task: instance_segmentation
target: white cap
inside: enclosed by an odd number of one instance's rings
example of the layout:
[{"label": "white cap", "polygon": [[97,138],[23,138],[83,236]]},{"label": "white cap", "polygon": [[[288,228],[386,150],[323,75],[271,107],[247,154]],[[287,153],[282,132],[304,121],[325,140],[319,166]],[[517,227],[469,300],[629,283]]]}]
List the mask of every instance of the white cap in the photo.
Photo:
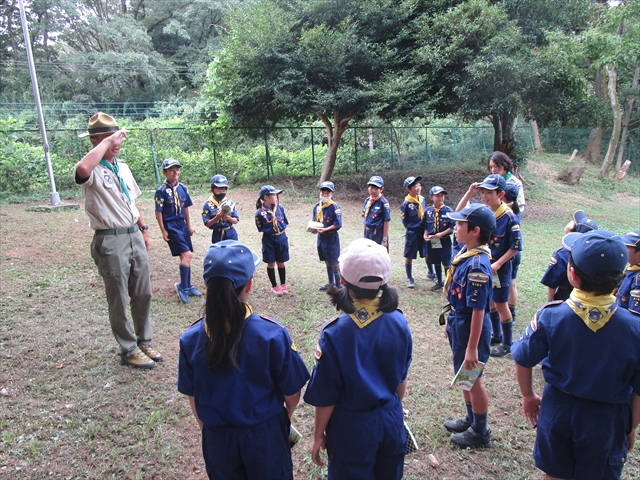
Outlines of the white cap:
[{"label": "white cap", "polygon": [[387,283],[390,277],[391,271],[391,262],[387,249],[369,239],[361,238],[352,242],[342,253],[339,259],[341,274],[345,281],[352,285],[364,289],[376,290]]}]

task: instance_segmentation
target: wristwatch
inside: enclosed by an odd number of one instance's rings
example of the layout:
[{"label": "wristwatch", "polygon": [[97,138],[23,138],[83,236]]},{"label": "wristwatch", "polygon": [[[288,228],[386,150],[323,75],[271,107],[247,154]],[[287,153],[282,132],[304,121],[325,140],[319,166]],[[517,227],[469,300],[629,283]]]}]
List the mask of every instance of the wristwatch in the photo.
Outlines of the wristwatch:
[{"label": "wristwatch", "polygon": [[142,232],[149,229],[149,228],[147,224],[142,225],[144,226],[139,226],[139,230]]},{"label": "wristwatch", "polygon": [[387,237],[383,237],[382,240],[383,242],[387,242],[388,240],[388,238]]}]

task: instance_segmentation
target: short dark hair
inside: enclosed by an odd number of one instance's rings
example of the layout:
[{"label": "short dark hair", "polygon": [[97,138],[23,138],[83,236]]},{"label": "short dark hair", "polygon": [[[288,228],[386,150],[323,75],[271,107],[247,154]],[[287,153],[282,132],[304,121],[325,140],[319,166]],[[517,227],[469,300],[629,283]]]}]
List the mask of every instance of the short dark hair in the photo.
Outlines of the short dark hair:
[{"label": "short dark hair", "polygon": [[493,230],[490,231],[484,230],[476,224],[472,222],[467,222],[468,228],[468,230],[474,230],[477,226],[480,230],[480,232],[479,241],[481,245],[488,244]]},{"label": "short dark hair", "polygon": [[513,163],[511,159],[505,153],[498,151],[494,151],[489,157],[487,161],[487,171],[491,172],[489,166],[490,160],[500,167],[504,168],[506,172],[513,172]]},{"label": "short dark hair", "polygon": [[607,295],[612,293],[616,287],[618,287],[623,277],[623,272],[616,270],[608,270],[599,272],[599,276],[605,280],[598,280],[589,276],[577,267],[572,257],[571,253],[569,253],[569,266],[573,268],[576,275],[580,281],[580,290],[592,293],[596,295]]}]

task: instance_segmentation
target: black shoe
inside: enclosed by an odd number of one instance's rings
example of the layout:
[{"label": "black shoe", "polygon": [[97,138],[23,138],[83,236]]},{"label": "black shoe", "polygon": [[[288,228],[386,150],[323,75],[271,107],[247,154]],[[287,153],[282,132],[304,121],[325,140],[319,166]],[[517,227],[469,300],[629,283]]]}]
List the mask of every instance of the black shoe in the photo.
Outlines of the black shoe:
[{"label": "black shoe", "polygon": [[319,286],[319,291],[327,291],[328,289],[331,285],[332,284],[328,283],[324,285],[320,287]]},{"label": "black shoe", "polygon": [[491,447],[490,431],[489,430],[485,436],[478,434],[471,426],[465,431],[451,435],[450,441],[461,448],[487,448]]},{"label": "black shoe", "polygon": [[444,288],[444,284],[442,283],[437,283],[431,287],[430,290],[436,292],[436,291],[440,291]]},{"label": "black shoe", "polygon": [[466,419],[468,418],[465,417],[454,420],[448,420],[443,423],[444,428],[451,432],[457,433],[461,433],[467,430],[471,426],[471,422]]},{"label": "black shoe", "polygon": [[502,338],[491,337],[491,345],[497,345],[502,343]]},{"label": "black shoe", "polygon": [[506,344],[502,343],[492,348],[491,349],[490,356],[495,357],[503,357],[511,354],[511,347],[508,345],[504,345]]}]

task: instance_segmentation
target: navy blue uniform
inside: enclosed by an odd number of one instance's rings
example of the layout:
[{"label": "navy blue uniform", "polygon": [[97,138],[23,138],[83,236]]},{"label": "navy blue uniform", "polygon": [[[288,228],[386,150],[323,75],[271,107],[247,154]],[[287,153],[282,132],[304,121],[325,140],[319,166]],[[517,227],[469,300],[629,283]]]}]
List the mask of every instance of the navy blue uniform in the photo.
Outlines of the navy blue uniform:
[{"label": "navy blue uniform", "polygon": [[425,226],[424,219],[424,213],[427,207],[425,198],[421,196],[417,199],[407,196],[401,206],[402,225],[406,228],[404,252],[403,254],[404,258],[416,259],[418,253],[423,259],[426,253],[424,243],[424,230]]},{"label": "navy blue uniform", "polygon": [[616,293],[617,302],[621,307],[625,308],[634,313],[640,314],[640,264],[626,268],[625,275]]},{"label": "navy blue uniform", "polygon": [[[425,229],[429,236],[439,233],[454,227],[455,222],[447,217],[447,213],[454,212],[449,206],[443,205],[439,210],[434,206],[429,206],[425,212]],[[441,264],[446,267],[450,266],[452,255],[452,242],[451,235],[447,235],[439,239],[436,239],[435,242],[426,242],[427,256],[429,263],[436,265]],[[439,248],[434,248],[435,244]]]},{"label": "navy blue uniform", "polygon": [[[316,363],[304,398],[305,402],[318,407],[335,406],[332,416],[326,428],[326,446],[329,457],[328,479],[365,478],[402,479],[404,457],[406,449],[406,437],[404,432],[402,404],[396,392],[400,384],[406,379],[412,356],[412,341],[406,318],[399,310],[389,313],[382,313],[376,318],[366,316],[356,300],[356,314],[344,314],[326,323],[322,328],[316,351]],[[374,301],[364,300],[370,304]]]},{"label": "navy blue uniform", "polygon": [[168,244],[171,250],[172,256],[178,256],[183,253],[189,251],[193,251],[190,233],[186,224],[184,210],[192,205],[192,201],[188,193],[187,187],[183,184],[179,182],[175,186],[166,181],[157,189],[155,196],[155,211],[162,212],[163,224],[169,236]]},{"label": "navy blue uniform", "polygon": [[276,207],[275,212],[267,208],[263,203],[262,207],[256,211],[255,220],[258,231],[263,233],[262,242],[262,248],[263,262],[267,263],[284,262],[290,260],[288,240],[285,230],[289,222],[286,216],[283,206],[279,205]]},{"label": "navy blue uniform", "polygon": [[293,395],[300,391],[309,378],[309,373],[285,327],[275,320],[253,314],[249,307],[237,351],[238,368],[230,366],[226,372],[211,372],[204,351],[206,335],[204,319],[197,321],[181,336],[177,387],[181,393],[194,397],[198,416],[204,425],[202,433],[203,453],[209,478],[293,478],[289,441],[289,420],[284,405],[284,396]]},{"label": "navy blue uniform", "polygon": [[488,314],[492,297],[491,266],[487,248],[478,248],[468,252],[465,245],[458,255],[454,258],[450,272],[453,281],[445,283],[445,293],[452,308],[449,312],[447,323],[447,333],[453,356],[454,373],[457,373],[464,362],[465,354],[469,339],[473,309],[479,308],[485,311],[481,336],[478,345],[478,358],[480,362],[486,363],[490,356],[491,322]]},{"label": "navy blue uniform", "polygon": [[370,239],[379,244],[382,243],[384,228],[384,223],[390,221],[390,208],[388,200],[382,195],[377,199],[372,201],[371,197],[367,198],[364,203],[363,210],[364,238]]},{"label": "navy blue uniform", "polygon": [[[538,417],[536,442],[533,453],[536,466],[551,476],[561,478],[619,478],[627,455],[627,439],[630,423],[630,402],[632,391],[640,396],[640,323],[635,315],[613,304],[611,308],[605,308],[606,314],[596,314],[589,308],[586,320],[577,314],[570,304],[579,290],[575,290],[568,302],[553,302],[544,306],[513,344],[511,351],[515,362],[526,368],[531,368],[540,363],[546,384]],[[613,315],[602,325],[603,319],[613,311]],[[596,331],[592,329],[595,322],[601,327]]]},{"label": "navy blue uniform", "polygon": [[[320,261],[327,261],[329,265],[337,265],[340,252],[340,241],[338,231],[342,226],[341,207],[335,203],[331,202],[329,204],[325,204],[323,209],[319,202],[314,207],[311,220],[323,223],[324,229],[333,226],[337,226],[338,228],[327,233],[317,235],[317,249]],[[319,209],[321,211],[319,216]]]},{"label": "navy blue uniform", "polygon": [[567,300],[573,288],[567,277],[567,267],[569,259],[569,251],[563,247],[561,247],[553,252],[549,265],[540,282],[541,283],[549,288],[556,289],[553,299],[556,300]]},{"label": "navy blue uniform", "polygon": [[[219,220],[211,226],[212,233],[211,244],[224,240],[238,240],[238,235],[233,225],[227,221]],[[221,205],[226,199],[226,197],[219,202],[212,194],[207,201],[203,204],[202,211],[202,215],[203,223],[205,224],[217,215]],[[239,222],[239,216],[234,204],[230,216],[238,220]]]},{"label": "navy blue uniform", "polygon": [[[522,237],[519,224],[516,215],[509,209],[505,206],[502,214],[496,220],[496,226],[491,235],[489,245],[491,252],[492,263],[499,259],[510,249],[522,250]],[[512,277],[512,263],[510,258],[498,271],[500,286],[495,286],[493,290],[493,301],[497,303],[504,303],[508,301],[510,288]]]}]

